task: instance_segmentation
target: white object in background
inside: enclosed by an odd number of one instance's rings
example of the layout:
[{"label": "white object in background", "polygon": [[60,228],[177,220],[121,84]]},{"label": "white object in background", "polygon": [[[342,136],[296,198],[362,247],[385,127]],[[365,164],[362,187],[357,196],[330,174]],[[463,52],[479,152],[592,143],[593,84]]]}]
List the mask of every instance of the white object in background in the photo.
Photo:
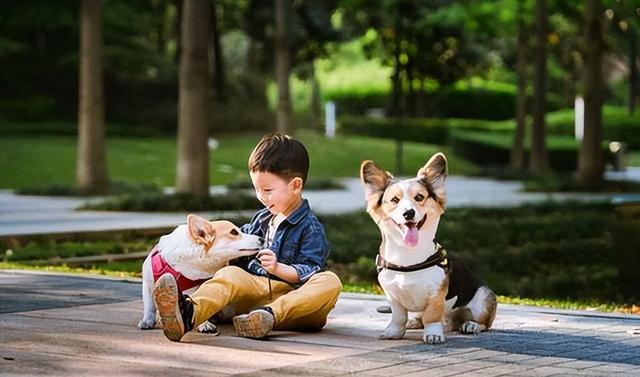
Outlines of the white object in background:
[{"label": "white object in background", "polygon": [[214,138],[210,138],[212,137],[208,138],[208,148],[211,150],[216,150],[219,146],[219,142]]},{"label": "white object in background", "polygon": [[584,99],[581,97],[576,97],[574,106],[575,110],[575,139],[579,141],[583,140],[584,130]]},{"label": "white object in background", "polygon": [[335,107],[335,102],[330,101],[325,104],[325,133],[328,138],[334,138],[336,129],[336,121],[335,116],[336,112]]}]

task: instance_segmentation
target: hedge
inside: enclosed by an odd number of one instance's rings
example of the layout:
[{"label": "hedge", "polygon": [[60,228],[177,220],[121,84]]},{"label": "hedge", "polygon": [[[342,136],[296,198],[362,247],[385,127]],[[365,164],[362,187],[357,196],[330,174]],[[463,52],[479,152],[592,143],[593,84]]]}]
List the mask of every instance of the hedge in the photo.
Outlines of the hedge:
[{"label": "hedge", "polygon": [[339,118],[339,132],[346,134],[352,134],[406,141],[420,142],[443,145],[448,143],[450,131],[454,129],[506,132],[510,132],[512,128],[508,122],[495,122],[472,119],[443,119],[421,118],[375,118],[359,116],[347,116]]},{"label": "hedge", "polygon": [[[504,120],[513,118],[515,113],[515,102],[516,96],[515,92],[502,90],[478,88],[456,89],[443,90],[427,92],[425,101],[421,104],[420,113],[433,118],[455,118],[493,120]],[[325,100],[332,101],[336,104],[337,114],[341,116],[346,115],[365,115],[368,109],[375,108],[387,109],[391,101],[389,92],[375,91],[365,93],[352,91],[336,91],[325,96]],[[547,102],[548,109],[553,110],[560,108],[560,101],[551,95]]]},{"label": "hedge", "polygon": [[[494,166],[499,165],[504,166],[509,164],[511,147],[513,143],[513,134],[491,134],[484,132],[465,131],[457,130],[450,134],[450,144],[455,153],[469,160],[476,162]],[[552,169],[563,171],[573,171],[577,169],[577,163],[579,148],[579,144],[573,138],[560,136],[547,136],[547,147],[549,155],[549,163]],[[602,147],[604,155],[605,163],[613,162],[613,157],[608,147],[608,142],[603,142]],[[528,160],[529,156],[528,143],[525,143],[525,160]]]}]

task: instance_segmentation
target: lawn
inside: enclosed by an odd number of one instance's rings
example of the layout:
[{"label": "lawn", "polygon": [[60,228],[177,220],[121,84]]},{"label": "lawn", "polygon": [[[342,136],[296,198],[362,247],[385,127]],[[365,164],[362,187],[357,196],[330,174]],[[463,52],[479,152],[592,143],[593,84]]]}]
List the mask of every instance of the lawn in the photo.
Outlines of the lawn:
[{"label": "lawn", "polygon": [[[67,136],[6,136],[0,139],[0,188],[17,188],[55,184],[72,185],[75,178],[76,138]],[[107,161],[110,178],[115,181],[146,182],[164,186],[174,186],[176,163],[176,143],[174,138],[133,138],[111,137],[107,139]],[[394,141],[363,137],[341,136],[331,139],[309,131],[301,131],[298,137],[308,146],[311,162],[310,177],[319,178],[342,177],[354,177],[358,175],[361,161],[371,158],[390,171],[394,166]],[[210,184],[225,184],[234,181],[247,179],[246,160],[261,134],[245,134],[234,136],[223,136],[218,139],[219,148],[210,152]],[[477,171],[474,165],[452,155],[446,147],[414,143],[404,143],[404,164],[406,172],[413,173],[436,151],[443,151],[448,154],[451,174],[462,175]]]}]

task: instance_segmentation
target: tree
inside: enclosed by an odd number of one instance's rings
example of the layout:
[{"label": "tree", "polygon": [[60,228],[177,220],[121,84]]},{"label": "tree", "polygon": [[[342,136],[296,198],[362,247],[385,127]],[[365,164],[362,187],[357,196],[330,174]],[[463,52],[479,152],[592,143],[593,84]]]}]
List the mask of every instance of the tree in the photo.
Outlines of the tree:
[{"label": "tree", "polygon": [[530,155],[529,168],[530,172],[535,175],[541,175],[547,171],[548,167],[548,158],[546,146],[545,124],[546,108],[546,68],[547,58],[546,47],[547,43],[548,21],[547,0],[536,0],[535,7],[535,22],[534,77],[533,84],[534,88],[533,105],[533,122]]},{"label": "tree", "polygon": [[290,26],[291,0],[275,0],[275,74],[278,94],[277,97],[276,126],[279,132],[287,134],[293,132],[292,113],[289,79],[291,70],[290,45],[288,39]]},{"label": "tree", "polygon": [[85,192],[98,192],[105,191],[109,184],[107,173],[105,150],[105,131],[102,68],[102,33],[101,0],[82,0],[80,4],[80,52],[79,97],[78,116],[79,120],[78,139],[78,148],[76,168],[76,184],[79,190]]},{"label": "tree", "polygon": [[208,50],[210,38],[211,6],[207,0],[184,0],[183,5],[181,25],[181,53],[179,65],[179,110],[178,119],[176,192],[200,195],[208,195],[209,191],[208,123],[209,119],[210,87],[210,79],[208,61]]},{"label": "tree", "polygon": [[585,25],[585,37],[586,55],[584,95],[585,108],[584,133],[578,160],[578,180],[588,185],[602,181],[604,168],[601,144],[602,140],[602,104],[603,100],[602,87],[602,58],[604,45],[602,37],[603,31],[603,8],[600,0],[586,0]]},{"label": "tree", "polygon": [[523,3],[519,1],[516,19],[518,24],[518,32],[516,47],[516,64],[515,68],[517,80],[516,117],[516,128],[514,134],[514,143],[511,151],[510,162],[511,168],[515,170],[524,170],[525,160],[524,140],[526,128],[527,102],[527,70],[529,30],[524,18],[524,7]]}]

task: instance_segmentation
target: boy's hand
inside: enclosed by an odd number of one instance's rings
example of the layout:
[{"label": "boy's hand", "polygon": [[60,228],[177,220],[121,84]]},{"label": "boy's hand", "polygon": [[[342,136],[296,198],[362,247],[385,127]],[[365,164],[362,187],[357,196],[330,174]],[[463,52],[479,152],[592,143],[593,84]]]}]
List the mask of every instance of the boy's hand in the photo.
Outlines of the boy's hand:
[{"label": "boy's hand", "polygon": [[277,262],[276,254],[272,250],[268,249],[263,249],[258,253],[257,257],[260,262],[262,266],[269,274],[277,276],[283,280],[289,283],[294,284],[299,282],[299,278],[297,270],[292,266]]},{"label": "boy's hand", "polygon": [[276,255],[272,250],[268,249],[263,249],[258,253],[257,258],[260,260],[261,264],[268,273],[276,275],[276,271],[278,267],[278,263]]}]

